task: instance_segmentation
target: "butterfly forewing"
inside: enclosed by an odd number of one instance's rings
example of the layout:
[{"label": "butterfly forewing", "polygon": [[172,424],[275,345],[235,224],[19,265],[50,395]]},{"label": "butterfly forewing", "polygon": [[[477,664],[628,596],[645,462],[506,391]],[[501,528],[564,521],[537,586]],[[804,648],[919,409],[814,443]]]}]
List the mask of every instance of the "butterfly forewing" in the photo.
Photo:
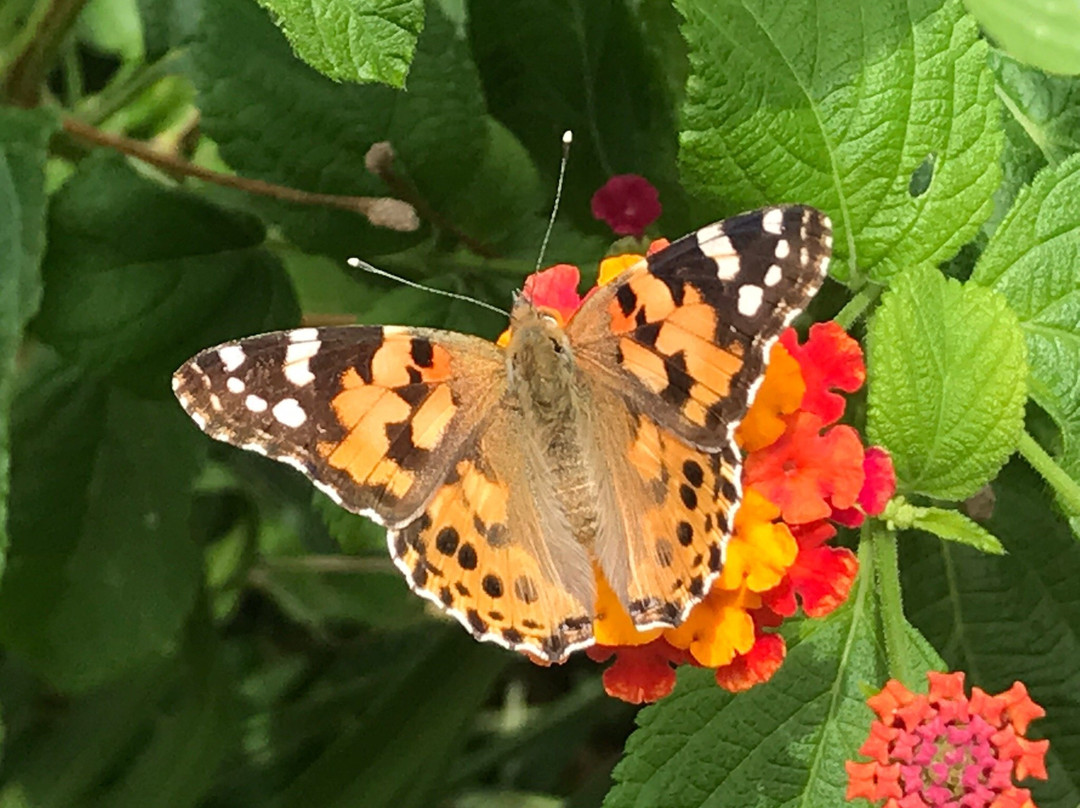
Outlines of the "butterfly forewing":
[{"label": "butterfly forewing", "polygon": [[298,468],[339,504],[389,525],[404,523],[417,513],[499,397],[502,366],[496,347],[478,338],[432,330],[369,326],[304,328],[261,335],[207,349],[188,361],[174,375],[174,392],[187,413],[210,437],[263,454]]}]

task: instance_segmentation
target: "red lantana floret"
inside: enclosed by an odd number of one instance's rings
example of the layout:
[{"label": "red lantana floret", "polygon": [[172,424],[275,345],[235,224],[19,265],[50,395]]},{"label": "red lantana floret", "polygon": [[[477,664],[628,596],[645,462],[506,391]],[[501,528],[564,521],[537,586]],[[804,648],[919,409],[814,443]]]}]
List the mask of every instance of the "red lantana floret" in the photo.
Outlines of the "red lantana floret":
[{"label": "red lantana floret", "polygon": [[606,691],[609,695],[632,704],[652,703],[669,694],[674,687],[676,680],[675,667],[688,660],[688,653],[671,645],[661,637],[645,645],[620,647],[592,646],[586,650],[587,655],[596,662],[603,662],[615,655],[615,662],[604,671],[603,682]]},{"label": "red lantana floret", "polygon": [[890,680],[882,691],[866,701],[878,716],[858,754],[872,759],[868,762],[848,761],[847,799],[863,798],[890,808],[1035,808],[1028,790],[1016,786],[1013,779],[1046,778],[1045,757],[1049,742],[1030,740],[1023,736],[1031,720],[1045,715],[1043,709],[1032,701],[1021,683],[994,697],[975,687],[970,698],[964,694],[963,673],[929,673],[929,694],[914,694],[896,680]]},{"label": "red lantana floret", "polygon": [[832,391],[839,390],[850,393],[859,389],[865,381],[866,373],[861,346],[846,333],[838,323],[830,321],[811,325],[807,341],[800,344],[795,332],[790,329],[782,335],[780,341],[789,354],[800,363],[806,388],[801,407],[802,411],[818,415],[825,424],[836,422],[843,414],[846,403],[844,396]]},{"label": "red lantana floret", "polygon": [[660,216],[662,209],[657,189],[644,177],[634,174],[624,174],[611,177],[592,197],[591,207],[594,218],[605,221],[617,235],[642,236],[646,228]]}]

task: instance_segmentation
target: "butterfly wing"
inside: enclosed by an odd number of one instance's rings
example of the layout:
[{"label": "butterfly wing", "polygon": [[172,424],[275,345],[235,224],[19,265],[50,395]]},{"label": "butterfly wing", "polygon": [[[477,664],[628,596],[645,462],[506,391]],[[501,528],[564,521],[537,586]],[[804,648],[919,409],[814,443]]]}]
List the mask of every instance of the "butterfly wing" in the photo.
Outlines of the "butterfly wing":
[{"label": "butterfly wing", "polygon": [[174,373],[174,392],[187,413],[209,436],[293,465],[342,506],[387,525],[389,552],[413,589],[455,617],[478,637],[555,662],[591,642],[594,578],[586,552],[572,537],[556,506],[534,452],[522,452],[520,414],[505,406],[506,375],[504,354],[494,345],[477,337],[428,329],[354,326],[270,333],[206,349]]},{"label": "butterfly wing", "polygon": [[638,625],[678,625],[719,573],[724,549],[740,499],[741,456],[734,442],[734,430],[744,416],[763,377],[772,344],[823,283],[831,249],[831,227],[827,216],[807,206],[780,206],[743,214],[704,228],[651,255],[590,296],[567,326],[576,356],[600,399],[617,395],[628,415],[600,431],[601,451],[613,472],[612,491],[601,512],[609,524],[601,533],[596,552],[602,568]]},{"label": "butterfly wing", "polygon": [[572,651],[592,644],[595,574],[586,550],[575,539],[551,489],[552,478],[538,462],[539,454],[531,450],[521,415],[512,407],[500,407],[475,444],[464,453],[443,485],[436,492],[421,517],[391,536],[391,550],[414,590],[437,603],[481,640],[489,640],[550,662],[560,662]]},{"label": "butterfly wing", "polygon": [[329,328],[304,328],[252,337],[202,351],[176,371],[173,378],[174,393],[197,425],[212,437],[277,459],[296,467],[339,504],[388,525],[398,525],[414,518],[503,393],[505,372],[498,348],[480,338],[426,329],[368,326],[346,326]]}]

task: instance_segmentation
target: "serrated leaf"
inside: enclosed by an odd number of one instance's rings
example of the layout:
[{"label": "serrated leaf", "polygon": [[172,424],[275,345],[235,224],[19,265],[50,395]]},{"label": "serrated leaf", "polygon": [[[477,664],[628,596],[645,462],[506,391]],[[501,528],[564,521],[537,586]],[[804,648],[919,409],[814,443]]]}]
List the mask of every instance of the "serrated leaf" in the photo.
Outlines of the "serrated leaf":
[{"label": "serrated leaf", "polygon": [[403,87],[424,20],[424,0],[259,0],[260,4],[270,10],[300,58],[322,73],[336,80],[359,82],[377,81],[396,87]]},{"label": "serrated leaf", "polygon": [[1002,155],[1003,182],[995,196],[995,212],[983,229],[990,233],[1007,213],[1020,189],[1031,182],[1038,171],[1047,165],[1058,165],[1074,152],[1080,151],[1080,78],[1049,75],[1040,70],[1020,63],[996,49],[991,48],[989,63],[996,75],[997,93],[1004,106],[1005,145]]},{"label": "serrated leaf", "polygon": [[37,309],[41,296],[40,262],[45,242],[45,216],[46,212],[45,171],[48,141],[56,126],[55,116],[43,110],[28,111],[12,108],[0,108],[0,574],[4,567],[4,554],[7,544],[7,510],[9,455],[9,411],[13,394],[16,356],[27,322]]},{"label": "serrated leaf", "polygon": [[[691,72],[684,108],[680,163],[687,184],[728,212],[782,201],[814,204],[831,214],[836,231],[833,276],[845,281],[865,275],[879,282],[918,262],[939,263],[949,258],[972,237],[992,209],[992,195],[1001,177],[998,162],[1002,141],[992,74],[986,66],[986,45],[959,0],[867,3],[855,0],[819,4],[808,0],[779,4],[765,0],[678,0],[677,5],[687,19],[683,31],[691,45]],[[911,177],[929,157],[934,173],[924,194],[911,195]]]},{"label": "serrated leaf", "polygon": [[1080,291],[1080,161],[1080,154],[1055,167],[1040,172],[1030,188],[1024,189],[986,247],[972,275],[972,282],[992,288],[1003,295],[1016,313],[1028,347],[1031,397],[1052,416],[1063,432],[1063,463],[1080,474]]},{"label": "serrated leaf", "polygon": [[1011,55],[1022,61],[1052,73],[1069,74],[1080,74],[1080,9],[1073,0],[965,0],[966,5],[987,33]]},{"label": "serrated leaf", "polygon": [[189,193],[166,188],[139,175],[117,157],[103,155],[83,165],[55,196],[50,211],[50,243],[42,266],[47,290],[32,328],[36,336],[96,375],[110,374],[165,395],[172,370],[196,351],[229,338],[292,325],[300,319],[292,289],[281,265],[262,245],[265,234],[260,222],[249,216],[230,212]]},{"label": "serrated leaf", "polygon": [[1006,551],[996,537],[976,522],[958,511],[934,507],[918,507],[905,502],[898,498],[890,501],[882,516],[902,529],[919,529],[947,540],[967,545],[981,552],[999,555]]},{"label": "serrated leaf", "polygon": [[899,543],[906,612],[945,658],[951,670],[965,670],[969,682],[995,694],[1010,687],[1015,680],[1023,681],[1048,714],[1031,725],[1031,736],[1049,738],[1048,781],[1027,780],[1023,785],[1034,789],[1033,801],[1040,806],[1076,806],[1080,799],[1080,666],[1080,545],[1055,511],[1042,481],[1018,459],[1009,464],[993,484],[997,504],[987,526],[1000,540],[1009,554],[997,557],[917,534],[904,535]]},{"label": "serrated leaf", "polygon": [[13,476],[10,503],[11,560],[0,589],[0,639],[57,688],[82,691],[114,678],[173,648],[197,593],[201,576],[201,554],[189,535],[188,521],[192,502],[191,486],[205,443],[173,401],[147,401],[88,378],[70,366],[49,363],[21,391],[13,410],[12,459],[20,473]]},{"label": "serrated leaf", "polygon": [[[485,104],[468,48],[438,7],[430,6],[410,72],[407,92],[380,85],[339,85],[296,59],[265,13],[248,0],[217,0],[205,6],[189,50],[203,129],[219,144],[222,157],[240,174],[314,192],[383,196],[391,191],[366,169],[364,157],[374,142],[389,141],[396,154],[394,168],[437,211],[469,179],[483,152]],[[346,212],[257,200],[259,210],[282,226],[294,242],[308,252],[331,255],[339,262],[356,253],[366,256],[398,251],[417,242],[424,234],[404,234],[373,227],[364,217]]]},{"label": "serrated leaf", "polygon": [[868,431],[873,441],[884,445],[892,454],[901,491],[921,493],[935,498],[957,500],[971,495],[992,478],[1015,448],[1023,425],[1023,409],[1027,394],[1024,338],[1016,318],[1003,297],[975,284],[963,285],[932,268],[921,265],[899,274],[870,324],[868,336]]},{"label": "serrated leaf", "polygon": [[[888,677],[879,630],[878,604],[867,575],[861,575],[850,602],[822,621],[802,621],[803,638],[791,647],[783,664],[768,683],[736,696],[719,689],[709,671],[682,669],[675,693],[638,714],[639,729],[629,738],[624,757],[614,771],[615,784],[604,802],[605,808],[701,808],[705,806],[803,806],[807,808],[833,808],[843,804],[847,778],[843,761],[853,758],[868,733],[873,714],[865,703],[866,697],[881,687]],[[911,671],[917,673],[937,667],[940,663],[913,629],[909,629],[907,654]]]}]

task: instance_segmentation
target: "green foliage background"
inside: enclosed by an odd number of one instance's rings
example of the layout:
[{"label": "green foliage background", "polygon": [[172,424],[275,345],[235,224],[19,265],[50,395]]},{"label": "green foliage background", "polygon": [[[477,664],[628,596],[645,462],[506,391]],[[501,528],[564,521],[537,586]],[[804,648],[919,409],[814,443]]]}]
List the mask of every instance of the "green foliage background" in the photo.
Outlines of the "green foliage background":
[{"label": "green foliage background", "polygon": [[[918,687],[927,669],[951,667],[992,692],[1022,678],[1049,715],[1032,732],[1051,739],[1050,781],[1032,786],[1041,808],[1080,805],[1080,156],[1080,18],[1064,0],[835,0],[394,0],[4,0],[0,8],[0,636],[0,808],[419,806],[546,808],[841,805],[845,760],[855,755],[871,716],[864,699],[891,676]],[[659,188],[665,212],[652,232],[672,237],[748,207],[781,202],[811,203],[829,212],[837,228],[832,279],[812,306],[813,319],[836,318],[865,342],[868,388],[851,406],[853,422],[894,454],[901,485],[884,518],[842,539],[858,549],[861,571],[848,604],[825,620],[787,622],[788,659],[772,682],[736,697],[717,688],[706,670],[682,670],[673,696],[640,712],[604,696],[597,667],[584,659],[543,670],[432,617],[388,562],[379,529],[330,505],[291,470],[208,440],[187,420],[169,393],[170,372],[193,352],[225,339],[307,322],[407,322],[498,335],[498,315],[351,272],[344,259],[354,254],[401,275],[503,305],[532,269],[550,209],[563,129],[575,131],[564,196],[546,261],[577,263],[590,278],[612,237],[590,214],[589,198],[613,173],[641,173]],[[293,203],[192,178],[191,165],[313,193],[407,197],[420,211],[420,230],[397,233],[344,210]],[[392,180],[368,171],[364,155],[381,140],[394,148]],[[164,169],[124,155],[130,141],[150,142],[173,159]]]}]

